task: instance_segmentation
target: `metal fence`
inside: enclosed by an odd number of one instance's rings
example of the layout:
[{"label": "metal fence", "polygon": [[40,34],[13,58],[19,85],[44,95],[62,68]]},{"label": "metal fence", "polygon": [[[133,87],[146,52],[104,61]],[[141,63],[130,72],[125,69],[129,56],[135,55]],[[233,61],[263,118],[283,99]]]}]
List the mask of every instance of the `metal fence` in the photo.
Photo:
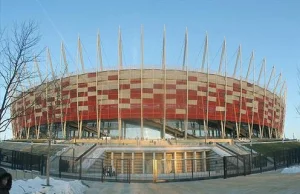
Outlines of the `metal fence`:
[{"label": "metal fence", "polygon": [[0,149],[0,166],[8,168],[22,170],[35,171],[39,171],[41,175],[44,175],[46,170],[46,160],[47,162],[46,156],[42,155],[33,154],[28,152],[14,151],[15,150]]},{"label": "metal fence", "polygon": [[[51,161],[50,174],[57,177],[66,178],[88,180],[98,181],[133,182],[160,182],[177,181],[196,180],[218,178],[226,178],[238,176],[245,176],[254,173],[262,173],[265,171],[276,170],[279,168],[287,167],[300,163],[300,149],[291,149],[268,153],[264,155],[255,153],[255,154],[242,155],[196,159],[192,158],[182,159],[156,159],[158,160],[137,158],[123,158],[109,159],[105,158],[69,157],[60,156],[55,158]],[[0,165],[13,169],[30,170],[40,171],[42,175],[45,174],[46,164],[46,157],[23,152],[0,149]]]}]

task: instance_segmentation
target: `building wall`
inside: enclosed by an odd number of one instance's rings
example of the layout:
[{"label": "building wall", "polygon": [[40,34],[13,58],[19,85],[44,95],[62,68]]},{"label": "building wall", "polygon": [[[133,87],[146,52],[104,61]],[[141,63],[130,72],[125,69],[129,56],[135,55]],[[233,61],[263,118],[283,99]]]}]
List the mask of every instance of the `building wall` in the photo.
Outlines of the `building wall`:
[{"label": "building wall", "polygon": [[[164,102],[166,105],[166,119],[206,119],[206,111],[208,102],[208,116],[209,120],[224,120],[226,114],[226,121],[239,122],[241,112],[241,122],[246,123],[252,123],[252,118],[254,124],[262,125],[275,128],[281,131],[283,126],[285,107],[283,100],[269,91],[257,86],[231,77],[226,78],[220,75],[206,74],[201,72],[174,70],[166,70],[166,76],[164,70],[158,69],[126,69],[121,71],[116,70],[81,74],[70,76],[54,82],[56,84],[46,83],[41,88],[48,88],[47,92],[43,90],[32,93],[25,98],[20,100],[14,104],[12,110],[17,111],[36,102],[35,105],[28,109],[25,117],[20,117],[13,122],[13,129],[16,130],[21,128],[44,124],[48,121],[55,120],[55,122],[85,120],[96,120],[97,116],[97,107],[99,112],[99,117],[104,120],[111,119],[117,119],[118,115],[123,119],[137,119],[141,118],[141,106],[143,106],[143,118],[154,119],[163,119],[164,115]],[[63,99],[59,103],[54,99]],[[48,100],[46,103],[46,96],[48,96]]]}]

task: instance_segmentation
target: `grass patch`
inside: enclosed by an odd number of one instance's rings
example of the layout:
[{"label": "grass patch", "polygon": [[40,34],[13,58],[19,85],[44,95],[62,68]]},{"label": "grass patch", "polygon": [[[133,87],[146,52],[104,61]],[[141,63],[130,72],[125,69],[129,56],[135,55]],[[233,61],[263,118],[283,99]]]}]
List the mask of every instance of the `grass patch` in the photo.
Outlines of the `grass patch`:
[{"label": "grass patch", "polygon": [[[296,148],[300,148],[300,142],[283,142],[285,143],[279,142],[276,142],[272,143],[264,143],[252,144],[252,149],[257,152],[267,156],[273,156],[273,152],[283,151],[284,150]],[[248,147],[250,150],[251,148],[250,144],[244,144],[244,146]]]}]

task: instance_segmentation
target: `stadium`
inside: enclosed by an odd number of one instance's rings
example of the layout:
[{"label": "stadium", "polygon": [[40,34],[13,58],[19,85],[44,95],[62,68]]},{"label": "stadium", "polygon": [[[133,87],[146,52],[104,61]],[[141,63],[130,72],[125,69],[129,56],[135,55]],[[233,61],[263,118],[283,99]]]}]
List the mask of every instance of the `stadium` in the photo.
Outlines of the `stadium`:
[{"label": "stadium", "polygon": [[[12,120],[13,140],[0,142],[0,152],[5,156],[0,165],[10,166],[14,169],[35,170],[43,175],[46,171],[46,167],[51,160],[49,172],[51,176],[98,181],[152,182],[210,179],[246,175],[284,167],[294,163],[299,155],[293,150],[282,150],[289,142],[282,144],[280,139],[284,137],[284,126],[286,106],[286,85],[281,79],[281,74],[276,75],[274,66],[268,77],[266,71],[266,59],[262,60],[259,72],[255,72],[254,52],[251,53],[250,61],[243,69],[247,70],[244,76],[242,70],[241,45],[237,50],[232,74],[228,72],[226,41],[220,47],[220,58],[217,72],[210,68],[208,56],[208,35],[204,38],[202,61],[198,70],[191,70],[188,64],[188,34],[186,29],[183,50],[183,60],[180,68],[167,67],[166,58],[166,32],[164,28],[161,66],[153,68],[153,64],[144,64],[144,40],[143,29],[141,29],[141,41],[140,64],[134,68],[128,68],[123,65],[122,41],[121,30],[119,30],[118,53],[118,63],[116,68],[105,69],[103,65],[100,35],[97,36],[97,63],[95,71],[85,71],[81,42],[78,38],[78,60],[76,73],[70,73],[63,43],[61,47],[61,58],[63,62],[60,67],[64,71],[58,76],[54,70],[49,49],[46,71],[46,76],[40,72],[39,63],[35,63],[40,79],[39,84],[32,84],[20,94],[16,95],[11,111],[11,115],[21,115]],[[263,154],[257,151],[258,146],[264,146],[266,141],[278,145],[278,152],[269,152],[269,146]],[[20,162],[25,157],[26,162]],[[81,71],[77,70],[81,64]]]},{"label": "stadium", "polygon": [[[213,73],[208,64],[208,39],[206,35],[203,55],[202,66],[197,70],[189,70],[186,63],[188,39],[186,30],[182,69],[166,68],[165,31],[163,37],[162,60],[161,68],[148,68],[143,59],[143,33],[141,33],[141,64],[139,68],[123,68],[122,59],[122,42],[121,35],[119,31],[119,63],[115,69],[103,70],[101,48],[98,44],[98,58],[100,66],[93,72],[78,72],[72,75],[67,73],[60,77],[55,77],[37,86],[28,89],[28,95],[17,100],[11,108],[12,115],[23,110],[24,115],[12,121],[13,139],[46,139],[50,127],[55,139],[100,139],[107,138],[120,140],[129,139],[149,139],[157,137],[164,140],[169,138],[182,139],[199,139],[282,138],[284,133],[286,87],[281,82],[281,75],[275,77],[273,68],[270,77],[266,78],[265,71],[265,60],[263,60],[260,71],[256,73],[257,78],[250,79],[250,72],[255,75],[252,52],[246,75],[237,75],[238,70],[241,66],[241,48],[239,47],[233,74],[226,73],[226,63],[224,58],[226,51],[226,42],[223,42],[219,70]],[[261,85],[260,81],[264,75],[265,84]],[[78,49],[81,54],[81,44],[79,39]],[[271,78],[276,83],[270,88]],[[62,55],[65,60],[64,48],[62,46]],[[98,43],[100,39],[98,34]],[[81,55],[81,64],[83,64]]]}]

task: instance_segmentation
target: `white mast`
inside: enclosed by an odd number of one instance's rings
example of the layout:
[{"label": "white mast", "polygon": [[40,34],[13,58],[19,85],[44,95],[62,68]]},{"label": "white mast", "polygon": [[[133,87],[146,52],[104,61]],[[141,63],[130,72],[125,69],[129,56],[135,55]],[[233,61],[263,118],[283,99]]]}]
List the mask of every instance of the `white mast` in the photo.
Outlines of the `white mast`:
[{"label": "white mast", "polygon": [[205,63],[208,59],[207,60],[208,56],[207,57],[208,53],[207,55],[208,51],[208,35],[206,32],[205,42],[204,51],[202,60],[202,64],[201,71],[203,72],[204,71]]},{"label": "white mast", "polygon": [[187,62],[188,54],[188,31],[187,27],[185,33],[185,37],[184,52],[183,61],[182,70],[185,70],[187,65],[186,62],[187,64],[186,60]]},{"label": "white mast", "polygon": [[140,44],[141,54],[141,68],[140,72],[141,76],[141,103],[140,101],[141,105],[141,137],[143,140],[144,136],[144,124],[143,120],[144,122],[143,115],[143,76],[144,60],[144,34],[143,25],[141,25],[141,35],[140,39],[141,38],[140,42],[141,46]]},{"label": "white mast", "polygon": [[164,98],[163,102],[164,100],[163,117],[163,130],[161,136],[162,139],[166,138],[165,137],[166,121],[166,27],[164,24],[163,37],[163,44],[162,61],[162,66],[164,74]]}]

